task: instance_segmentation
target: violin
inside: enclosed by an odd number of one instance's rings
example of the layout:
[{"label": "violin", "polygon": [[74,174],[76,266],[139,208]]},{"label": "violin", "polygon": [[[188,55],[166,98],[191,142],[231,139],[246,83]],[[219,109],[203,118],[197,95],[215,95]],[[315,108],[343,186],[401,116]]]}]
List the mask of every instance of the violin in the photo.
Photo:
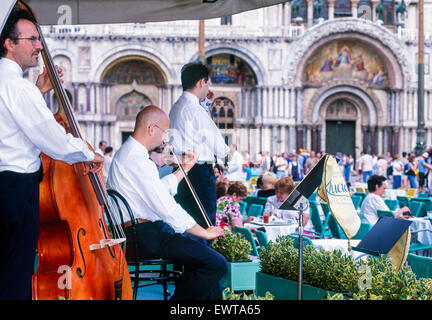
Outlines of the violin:
[{"label": "violin", "polygon": [[[33,276],[32,282],[33,286],[32,291],[33,299],[90,299],[97,300],[132,299],[132,287],[127,264],[124,253],[125,239],[119,219],[111,211],[101,172],[84,174],[85,168],[83,163],[71,165],[51,158],[44,154],[40,154],[44,171],[44,178],[40,185],[40,226],[37,250],[37,269]],[[55,117],[68,133],[82,139],[78,122],[74,116],[71,104],[58,76],[55,66],[46,46],[40,27],[36,24],[43,47],[42,56],[59,105],[59,110]],[[20,0],[16,3],[31,14],[37,23],[36,16],[27,4]]]}]

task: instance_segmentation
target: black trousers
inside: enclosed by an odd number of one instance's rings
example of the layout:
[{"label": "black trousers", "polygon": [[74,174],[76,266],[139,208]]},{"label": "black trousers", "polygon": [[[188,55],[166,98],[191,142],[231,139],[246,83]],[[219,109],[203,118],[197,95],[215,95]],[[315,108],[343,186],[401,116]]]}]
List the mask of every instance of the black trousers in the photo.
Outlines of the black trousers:
[{"label": "black trousers", "polygon": [[26,300],[31,298],[32,275],[34,271],[34,266],[39,228],[39,184],[42,178],[42,169],[37,172],[30,174],[24,174],[8,171],[0,172],[0,299],[5,300]]},{"label": "black trousers", "polygon": [[[211,164],[195,164],[193,168],[188,172],[188,177],[197,195],[206,211],[206,212],[209,217],[212,224],[215,225],[216,217],[216,178]],[[183,209],[191,215],[200,226],[206,229],[208,227],[206,222],[184,178],[180,183],[175,198],[177,202],[181,205]]]},{"label": "black trousers", "polygon": [[[169,225],[161,221],[136,224],[135,229],[136,241],[138,245],[138,251],[139,257],[147,259],[160,258],[171,260],[175,265],[184,265],[184,276],[175,282],[176,288],[174,293],[170,300],[222,300],[222,293],[219,282],[227,270],[227,262],[224,256],[223,256],[216,251],[201,243],[176,233]],[[132,227],[129,227],[125,230],[127,241],[126,255],[128,259],[133,257],[135,249],[135,239]]]}]

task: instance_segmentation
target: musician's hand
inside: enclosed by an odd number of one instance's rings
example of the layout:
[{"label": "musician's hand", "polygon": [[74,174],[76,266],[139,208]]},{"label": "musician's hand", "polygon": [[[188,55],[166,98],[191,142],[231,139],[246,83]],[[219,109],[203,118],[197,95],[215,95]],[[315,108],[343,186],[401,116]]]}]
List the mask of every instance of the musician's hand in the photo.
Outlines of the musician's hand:
[{"label": "musician's hand", "polygon": [[104,157],[100,154],[96,152],[95,153],[95,159],[94,157],[93,161],[87,162],[84,163],[85,167],[85,171],[82,173],[85,175],[89,173],[90,172],[94,172],[94,173],[98,172],[102,169],[104,160]]},{"label": "musician's hand", "polygon": [[[50,91],[53,87],[48,75],[48,73],[46,68],[44,65],[43,70],[43,72],[39,75],[36,81],[36,86],[38,87],[42,94],[44,94]],[[57,66],[56,67],[59,78],[60,78],[62,83],[63,83],[62,76],[63,78],[63,70]]]},{"label": "musician's hand", "polygon": [[209,240],[214,240],[221,237],[225,237],[225,233],[223,229],[222,229],[218,227],[212,226],[207,229],[206,230],[206,239]]},{"label": "musician's hand", "polygon": [[213,100],[215,96],[214,92],[210,90],[209,89],[207,96],[208,99],[213,101]]},{"label": "musician's hand", "polygon": [[188,151],[182,158],[182,164],[185,171],[187,172],[194,166],[197,161],[198,157],[198,152],[194,151]]}]

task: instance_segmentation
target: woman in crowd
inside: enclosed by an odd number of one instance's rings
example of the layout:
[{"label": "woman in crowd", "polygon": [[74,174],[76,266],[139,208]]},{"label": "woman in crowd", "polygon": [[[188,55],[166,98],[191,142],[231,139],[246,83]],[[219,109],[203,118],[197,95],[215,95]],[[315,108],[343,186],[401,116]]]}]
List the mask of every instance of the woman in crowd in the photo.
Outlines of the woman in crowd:
[{"label": "woman in crowd", "polygon": [[417,188],[416,177],[416,173],[417,165],[415,161],[415,157],[412,155],[408,158],[409,161],[406,168],[405,173],[408,177],[408,180],[410,184],[410,188]]},{"label": "woman in crowd", "polygon": [[[240,204],[241,200],[247,197],[247,189],[241,181],[235,181],[229,186],[226,194],[217,200],[216,225],[217,226],[222,228],[229,227],[233,229],[237,226],[243,227],[243,221],[242,214],[240,208]],[[254,217],[250,217],[244,222],[250,222]]]},{"label": "woman in crowd", "polygon": [[258,191],[257,194],[258,197],[268,197],[274,195],[275,195],[275,183],[276,183],[278,179],[276,175],[272,172],[267,172],[263,174],[262,178],[262,182],[263,184],[261,190]]},{"label": "woman in crowd", "polygon": [[[275,195],[268,198],[263,214],[266,215],[270,215],[275,214],[279,207],[285,202],[289,195],[294,189],[294,185],[293,181],[291,177],[286,177],[277,181],[275,185]],[[297,219],[298,215],[297,211],[284,211],[284,217],[279,217],[277,218],[292,219]],[[306,225],[309,220],[309,213],[303,213],[303,225]]]}]

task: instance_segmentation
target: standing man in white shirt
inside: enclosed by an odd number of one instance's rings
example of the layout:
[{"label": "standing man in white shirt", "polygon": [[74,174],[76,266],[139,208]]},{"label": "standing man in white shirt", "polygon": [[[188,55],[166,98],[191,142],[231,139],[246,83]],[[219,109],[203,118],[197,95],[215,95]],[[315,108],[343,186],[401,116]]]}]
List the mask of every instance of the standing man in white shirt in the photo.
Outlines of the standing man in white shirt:
[{"label": "standing man in white shirt", "polygon": [[229,149],[230,147],[230,152],[227,170],[226,174],[227,178],[231,181],[242,181],[243,179],[243,158],[240,152],[237,151],[237,146],[234,144],[230,144]]},{"label": "standing man in white shirt", "polygon": [[[138,113],[136,121],[134,132],[115,154],[110,169],[107,188],[117,190],[128,202],[134,214],[137,224],[126,228],[127,245],[126,252],[135,250],[134,238],[137,238],[140,257],[169,259],[175,264],[184,265],[184,277],[176,283],[176,288],[171,300],[222,299],[221,291],[218,283],[226,271],[226,259],[213,249],[202,243],[183,236],[183,232],[187,231],[199,238],[212,240],[225,235],[223,230],[213,226],[205,229],[198,225],[195,221],[174,199],[178,184],[182,180],[183,176],[180,169],[160,179],[156,164],[149,157],[149,153],[161,145],[169,128],[169,119],[163,110],[154,106],[148,106]],[[183,168],[187,172],[194,166],[197,156],[194,152],[191,160],[183,164]],[[124,216],[125,224],[131,225],[129,215]]]},{"label": "standing man in white shirt", "polygon": [[366,152],[361,152],[361,156],[359,160],[359,167],[362,171],[363,178],[363,182],[366,183],[369,177],[372,176],[373,164],[373,159],[371,155],[364,153]]},{"label": "standing man in white shirt", "polygon": [[39,184],[43,176],[40,154],[42,152],[55,159],[64,161],[70,164],[86,162],[86,173],[99,171],[103,164],[103,157],[91,151],[84,141],[66,133],[63,127],[59,125],[45,103],[41,91],[46,92],[52,88],[45,71],[38,79],[36,85],[23,78],[23,74],[27,69],[38,65],[39,52],[43,49],[38,32],[32,18],[25,11],[19,10],[11,13],[0,35],[0,242],[0,299],[31,299],[31,287],[39,228]]},{"label": "standing man in white shirt", "polygon": [[[175,153],[183,153],[194,149],[198,154],[198,160],[196,165],[190,170],[188,177],[202,204],[213,225],[216,221],[216,178],[214,174],[213,165],[215,158],[223,158],[228,154],[229,149],[217,127],[214,122],[199,102],[204,101],[209,93],[209,87],[211,83],[209,69],[201,63],[190,63],[183,66],[181,73],[181,80],[183,89],[183,93],[173,106],[169,114],[171,123],[170,134],[170,139],[175,148]],[[179,186],[178,193],[175,198],[182,206],[195,220],[201,227],[208,227],[195,200],[191,192],[186,183],[182,181]]]}]

